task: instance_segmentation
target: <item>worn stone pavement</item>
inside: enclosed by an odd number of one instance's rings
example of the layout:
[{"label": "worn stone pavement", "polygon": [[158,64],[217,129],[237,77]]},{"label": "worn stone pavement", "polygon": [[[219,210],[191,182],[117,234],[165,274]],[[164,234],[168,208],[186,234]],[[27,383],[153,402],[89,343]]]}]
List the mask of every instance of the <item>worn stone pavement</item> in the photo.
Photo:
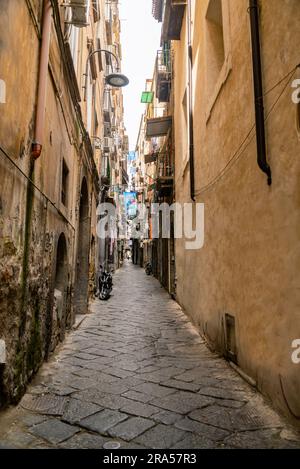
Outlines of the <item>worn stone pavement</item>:
[{"label": "worn stone pavement", "polygon": [[91,312],[77,329],[69,334],[64,343],[48,363],[44,364],[19,405],[0,414],[0,447],[29,448],[98,448],[118,446],[122,448],[186,449],[203,448],[300,448],[300,436],[223,360],[209,351],[202,339],[178,306],[153,277],[148,277],[141,268],[127,264],[114,276],[114,294],[108,302],[94,301],[91,306]]}]

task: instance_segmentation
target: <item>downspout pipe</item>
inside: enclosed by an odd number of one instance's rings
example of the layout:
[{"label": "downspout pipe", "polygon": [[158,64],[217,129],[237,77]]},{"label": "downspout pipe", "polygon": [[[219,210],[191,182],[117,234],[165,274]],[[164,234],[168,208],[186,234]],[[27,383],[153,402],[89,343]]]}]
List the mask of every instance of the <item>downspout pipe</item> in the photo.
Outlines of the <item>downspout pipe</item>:
[{"label": "downspout pipe", "polygon": [[194,161],[194,127],[193,104],[193,78],[192,74],[193,62],[192,36],[191,25],[191,0],[188,0],[187,9],[187,23],[188,45],[188,102],[189,116],[188,120],[189,144],[189,155],[190,177],[190,196],[193,201],[195,201],[195,184]]},{"label": "downspout pipe", "polygon": [[41,47],[40,50],[40,54],[38,78],[38,82],[37,103],[35,125],[34,138],[31,149],[31,155],[34,160],[38,159],[41,155],[43,143],[43,138],[45,118],[46,99],[47,89],[47,83],[49,59],[50,41],[51,34],[52,10],[50,0],[44,0]]},{"label": "downspout pipe", "polygon": [[267,176],[268,185],[272,185],[272,180],[271,169],[267,161],[266,150],[265,125],[263,89],[262,78],[261,51],[259,20],[259,9],[258,0],[249,0],[249,9],[251,32],[252,58],[253,78],[254,88],[255,108],[256,130],[257,152],[257,162],[259,167]]}]

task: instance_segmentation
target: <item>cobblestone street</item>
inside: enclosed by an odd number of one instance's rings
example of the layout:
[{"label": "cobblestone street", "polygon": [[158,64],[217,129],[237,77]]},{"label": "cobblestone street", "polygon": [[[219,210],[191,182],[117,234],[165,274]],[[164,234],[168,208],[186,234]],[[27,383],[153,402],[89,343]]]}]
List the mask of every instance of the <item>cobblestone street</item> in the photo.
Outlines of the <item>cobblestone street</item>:
[{"label": "cobblestone street", "polygon": [[224,360],[212,354],[182,311],[153,277],[146,276],[143,270],[127,263],[114,277],[113,295],[108,302],[94,301],[91,306],[91,314],[87,315],[75,331],[71,332],[49,362],[44,364],[19,405],[2,413],[0,419],[0,446],[19,448],[101,448],[105,447],[170,449],[215,448],[294,448],[300,447],[300,437],[269,406],[264,399],[237,375]]}]

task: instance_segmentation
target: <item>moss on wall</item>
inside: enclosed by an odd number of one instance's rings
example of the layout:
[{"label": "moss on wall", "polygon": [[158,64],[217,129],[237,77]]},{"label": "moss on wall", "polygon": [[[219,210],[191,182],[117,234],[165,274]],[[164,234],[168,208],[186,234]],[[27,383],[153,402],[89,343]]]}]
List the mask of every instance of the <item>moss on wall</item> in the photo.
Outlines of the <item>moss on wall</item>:
[{"label": "moss on wall", "polygon": [[38,297],[36,297],[34,315],[32,320],[30,337],[29,342],[27,347],[26,364],[29,375],[37,371],[41,362],[42,358],[42,350],[40,324],[40,305]]}]

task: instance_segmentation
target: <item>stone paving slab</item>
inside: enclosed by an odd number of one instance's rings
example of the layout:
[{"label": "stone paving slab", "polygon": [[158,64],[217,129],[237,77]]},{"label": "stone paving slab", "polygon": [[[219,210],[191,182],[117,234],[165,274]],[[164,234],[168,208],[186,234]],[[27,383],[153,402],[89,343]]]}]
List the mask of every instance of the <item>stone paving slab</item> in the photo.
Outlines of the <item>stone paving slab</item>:
[{"label": "stone paving slab", "polygon": [[61,448],[68,449],[102,449],[104,444],[108,441],[107,438],[102,437],[102,436],[84,432],[80,432],[82,433],[77,434],[71,438],[64,442],[59,445]]},{"label": "stone paving slab", "polygon": [[107,409],[81,420],[80,425],[90,430],[101,434],[105,434],[109,428],[127,419],[129,415],[116,411]]},{"label": "stone paving slab", "polygon": [[151,448],[154,449],[169,449],[180,440],[184,438],[186,434],[182,431],[172,426],[168,426],[160,424],[155,427],[149,430],[135,440],[136,442]]},{"label": "stone paving slab", "polygon": [[164,397],[174,393],[175,392],[174,390],[167,387],[162,386],[158,384],[152,383],[147,382],[139,385],[134,388],[134,392],[135,391],[147,394],[153,397],[153,396],[158,397]]},{"label": "stone paving slab", "polygon": [[145,417],[150,417],[155,414],[160,410],[156,407],[148,404],[141,403],[136,401],[132,401],[128,400],[128,401],[125,405],[121,407],[121,410],[127,413],[128,414]]},{"label": "stone paving slab", "polygon": [[126,265],[114,275],[114,292],[108,302],[93,301],[90,306],[91,312],[77,329],[66,335],[65,341],[52,356],[51,360],[43,365],[19,405],[0,414],[0,447],[29,448],[100,448],[117,442],[123,449],[144,448],[164,449],[225,448],[300,448],[300,434],[275,412],[262,396],[252,388],[222,359],[208,350],[203,340],[180,308],[152,276],[146,276],[143,270],[130,264]]},{"label": "stone paving slab", "polygon": [[182,414],[186,414],[192,411],[192,410],[201,408],[213,404],[214,400],[212,398],[189,392],[180,391],[166,397],[161,398],[157,398],[150,402],[155,406],[164,409],[176,412]]},{"label": "stone paving slab", "polygon": [[83,402],[79,400],[75,399],[70,399],[66,406],[65,410],[62,416],[62,420],[67,423],[74,424],[79,423],[83,419],[100,411],[104,409],[98,405],[91,403],[87,402]]},{"label": "stone paving slab", "polygon": [[51,443],[56,444],[60,443],[65,440],[71,437],[80,430],[73,426],[71,426],[60,421],[55,419],[51,419],[37,425],[36,425],[29,429],[30,433],[46,440]]},{"label": "stone paving slab", "polygon": [[108,432],[111,436],[120,438],[129,441],[137,437],[155,425],[155,422],[151,421],[151,420],[139,417],[133,417],[111,428]]},{"label": "stone paving slab", "polygon": [[225,438],[229,436],[229,431],[209,425],[204,424],[200,422],[197,422],[186,417],[186,418],[180,420],[175,424],[176,428],[183,429],[181,430],[189,431],[195,434],[198,434],[204,437],[206,437],[214,441],[221,441]]}]

